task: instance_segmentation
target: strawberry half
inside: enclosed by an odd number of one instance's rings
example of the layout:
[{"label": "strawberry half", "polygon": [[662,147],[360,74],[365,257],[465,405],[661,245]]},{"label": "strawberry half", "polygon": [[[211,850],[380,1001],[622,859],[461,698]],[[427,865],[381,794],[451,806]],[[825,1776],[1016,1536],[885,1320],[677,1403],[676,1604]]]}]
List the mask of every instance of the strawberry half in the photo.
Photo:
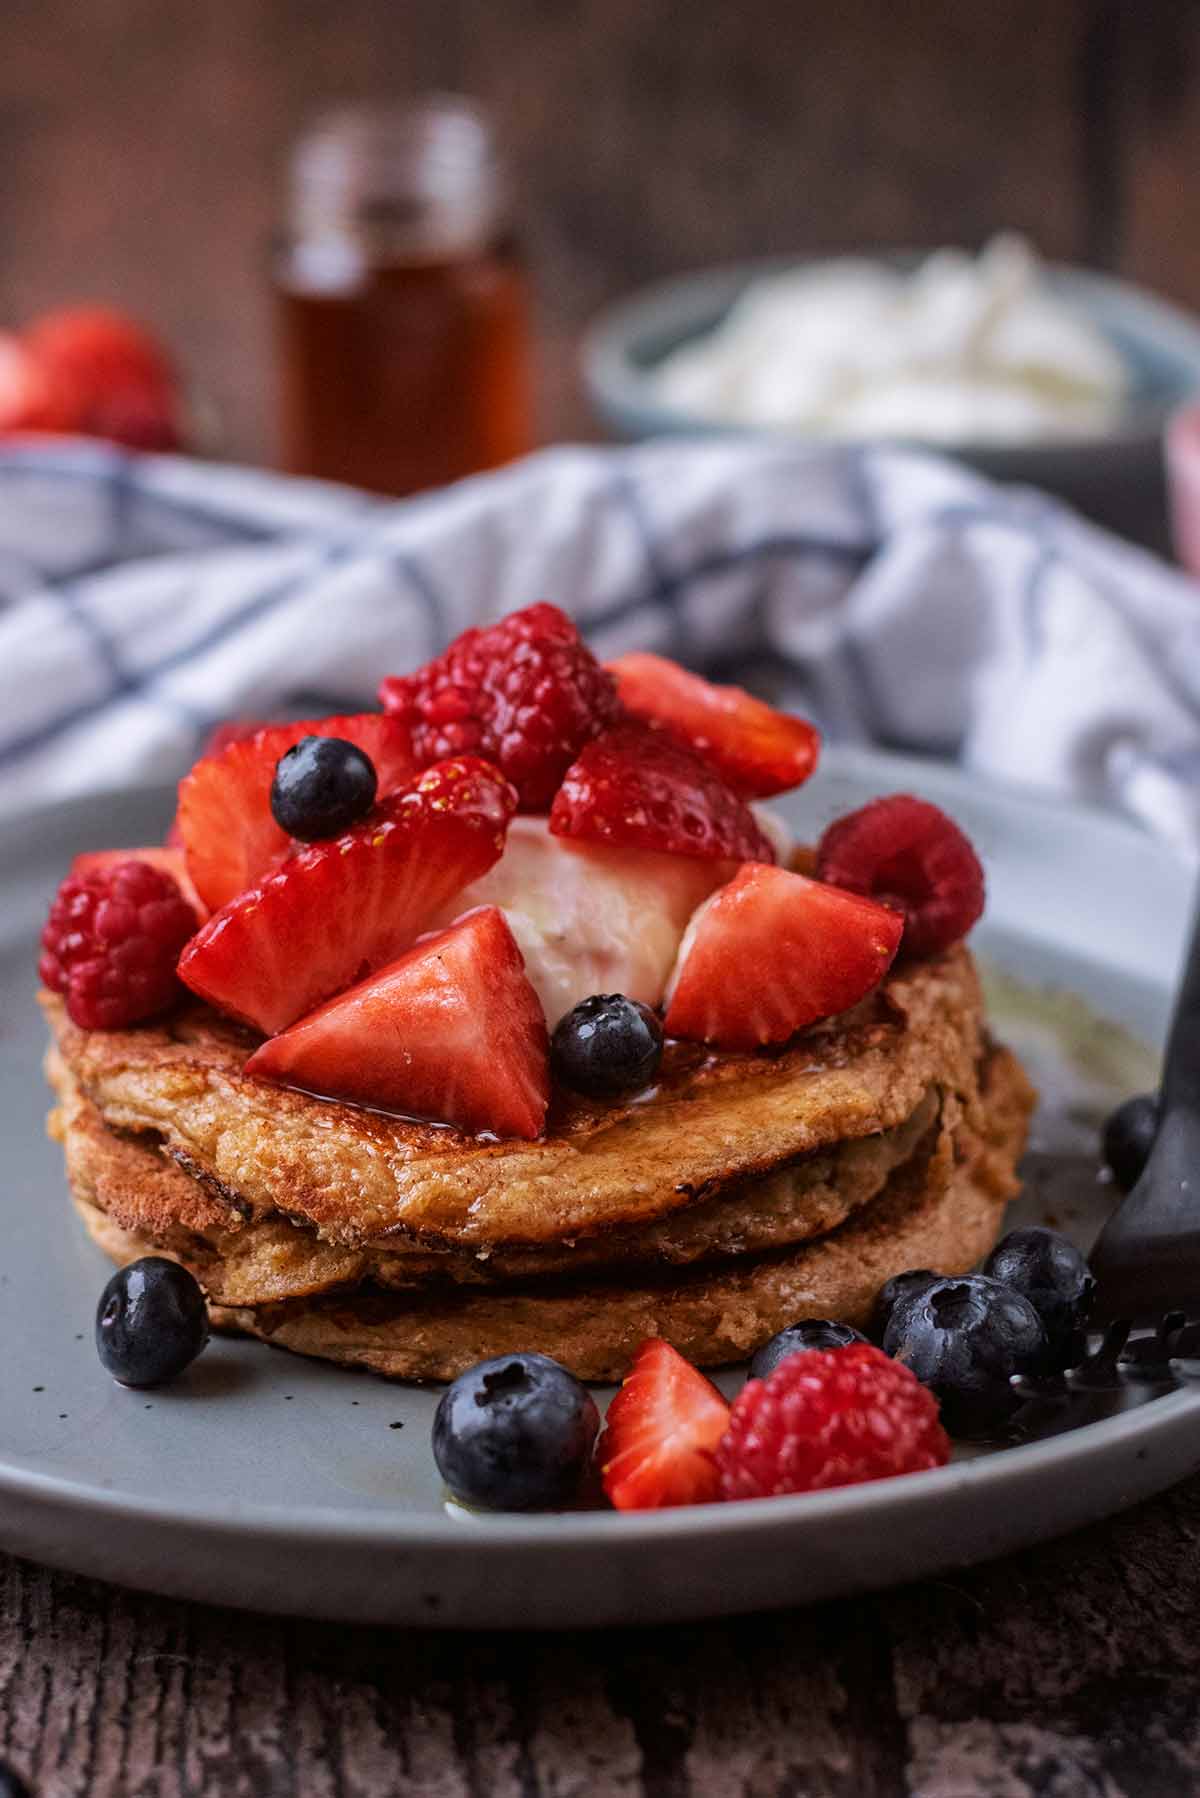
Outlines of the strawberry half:
[{"label": "strawberry half", "polygon": [[640,1345],[631,1370],[610,1406],[597,1453],[605,1493],[617,1510],[644,1510],[707,1502],[720,1497],[720,1476],[714,1453],[728,1427],[730,1408],[717,1388],[663,1339],[653,1338]]},{"label": "strawberry half", "polygon": [[775,851],[746,804],[713,769],[664,729],[633,720],[619,723],[589,743],[568,770],[549,814],[552,834],[707,859],[773,862]]},{"label": "strawberry half", "polygon": [[898,950],[904,920],[885,906],[782,869],[750,863],[700,907],[686,930],[668,992],[665,1025],[669,1035],[745,1050],[783,1041],[813,1022],[845,1011],[865,997],[882,979]]},{"label": "strawberry half", "polygon": [[72,875],[83,876],[108,869],[130,860],[145,862],[173,879],[196,914],[198,925],[207,919],[210,911],[201,899],[189,877],[185,857],[181,848],[169,844],[164,846],[85,852],[73,858],[70,871]]},{"label": "strawberry half", "polygon": [[606,665],[617,682],[619,698],[628,714],[664,726],[720,772],[731,787],[744,798],[765,798],[801,785],[811,774],[817,763],[821,736],[810,722],[778,711],[737,686],[715,685],[666,658],[637,651]]},{"label": "strawberry half", "polygon": [[425,771],[410,788],[382,802],[368,820],[339,838],[314,844],[293,856],[214,915],[184,951],[178,972],[188,986],[218,1009],[269,1034],[282,1030],[314,1007],[399,955],[452,897],[499,860],[516,801],[513,789],[496,770],[475,758],[461,758]]},{"label": "strawberry half", "polygon": [[549,1098],[548,1038],[541,1005],[525,974],[522,956],[501,911],[482,906],[444,930],[422,939],[398,959],[262,1045],[246,1064],[247,1073],[328,1096],[454,1124],[465,1130],[532,1139],[541,1133]]},{"label": "strawberry half", "polygon": [[313,735],[341,737],[359,746],[375,764],[380,798],[409,782],[416,768],[404,724],[375,712],[266,726],[201,758],[181,782],[175,828],[186,850],[189,872],[196,889],[214,911],[254,884],[289,853],[293,841],[276,822],[270,809],[270,790],[279,758],[304,736]]}]

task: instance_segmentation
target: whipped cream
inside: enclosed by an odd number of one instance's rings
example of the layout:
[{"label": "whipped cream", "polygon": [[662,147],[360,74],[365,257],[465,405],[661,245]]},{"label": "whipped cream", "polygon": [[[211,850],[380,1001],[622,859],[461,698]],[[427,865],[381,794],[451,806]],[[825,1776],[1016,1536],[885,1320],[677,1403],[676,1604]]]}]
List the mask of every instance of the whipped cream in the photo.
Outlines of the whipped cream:
[{"label": "whipped cream", "polygon": [[[619,992],[653,1007],[660,1002],[687,926],[701,903],[736,872],[733,864],[551,836],[546,818],[513,818],[503,856],[488,873],[453,899],[429,927],[440,928],[476,905],[500,906],[523,955],[527,974],[540,999],[550,1028],[579,1001],[596,993]],[[785,823],[766,806],[753,808],[783,862],[790,851],[792,839]]]},{"label": "whipped cream", "polygon": [[852,438],[903,438],[936,443],[977,442],[1004,443],[1099,434],[1112,426],[1128,395],[1129,374],[1119,352],[1086,315],[1050,290],[1031,248],[1018,238],[1002,235],[975,258],[957,249],[936,252],[909,273],[867,260],[843,259],[752,282],[719,326],[666,356],[655,376],[657,397],[672,408],[719,422]]}]

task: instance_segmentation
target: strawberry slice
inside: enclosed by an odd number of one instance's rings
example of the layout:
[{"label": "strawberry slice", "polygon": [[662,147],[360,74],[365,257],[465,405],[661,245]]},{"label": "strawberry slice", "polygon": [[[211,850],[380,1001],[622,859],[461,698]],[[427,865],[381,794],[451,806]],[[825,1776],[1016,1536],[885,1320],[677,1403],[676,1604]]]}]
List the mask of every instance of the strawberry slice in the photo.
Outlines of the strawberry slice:
[{"label": "strawberry slice", "polygon": [[207,920],[209,910],[196,891],[189,877],[182,848],[170,845],[156,846],[142,848],[118,849],[80,853],[72,860],[70,872],[73,876],[84,876],[102,871],[130,860],[145,862],[172,878],[178,886],[184,898],[195,911],[198,924]]},{"label": "strawberry slice", "polygon": [[665,729],[632,720],[618,723],[588,744],[567,772],[549,814],[552,834],[701,858],[773,862],[775,851],[746,804],[715,771]]},{"label": "strawberry slice", "polygon": [[367,713],[267,726],[200,759],[180,784],[176,828],[185,848],[191,880],[206,903],[215,911],[252,885],[282,860],[292,847],[292,840],[277,824],[270,810],[270,792],[277,761],[292,745],[307,735],[335,736],[353,742],[370,756],[377,773],[381,798],[410,781],[415,769],[405,725],[381,714]]},{"label": "strawberry slice", "polygon": [[667,993],[665,1027],[669,1035],[745,1050],[785,1041],[812,1022],[844,1012],[867,995],[882,979],[898,950],[904,919],[885,906],[782,869],[750,863],[700,907],[687,928]]},{"label": "strawberry slice", "polygon": [[402,956],[261,1046],[245,1065],[249,1074],[327,1096],[453,1124],[467,1131],[535,1139],[542,1130],[549,1098],[548,1038],[541,1005],[524,972],[523,958],[502,913],[495,906],[475,909],[444,930],[423,938]]},{"label": "strawberry slice", "polygon": [[514,791],[496,769],[474,758],[460,758],[427,770],[407,789],[380,803],[369,819],[341,837],[306,847],[216,913],[186,948],[178,969],[187,986],[220,1010],[269,1034],[280,1031],[322,1002],[401,954],[454,895],[486,872],[500,857],[516,800]]},{"label": "strawberry slice", "polygon": [[935,805],[908,794],[895,794],[877,799],[828,825],[817,847],[817,870],[820,878],[850,891],[869,895],[899,911],[904,920],[904,954],[921,958],[940,954],[964,938],[981,916],[985,902],[985,875],[971,842],[955,822]]},{"label": "strawberry slice", "polygon": [[261,731],[271,727],[270,721],[262,719],[240,718],[230,718],[219,722],[213,726],[202,746],[201,757],[215,757],[235,743],[247,740]]},{"label": "strawberry slice", "polygon": [[640,1346],[632,1368],[610,1405],[597,1453],[605,1493],[617,1510],[642,1510],[709,1502],[720,1497],[720,1478],[714,1451],[728,1428],[730,1408],[717,1388],[663,1339],[652,1337]]},{"label": "strawberry slice", "polygon": [[801,785],[815,769],[820,747],[820,735],[809,721],[778,711],[737,686],[714,685],[671,660],[649,653],[634,652],[606,665],[617,682],[619,698],[628,714],[663,725],[721,773],[730,786],[744,798],[765,798]]}]

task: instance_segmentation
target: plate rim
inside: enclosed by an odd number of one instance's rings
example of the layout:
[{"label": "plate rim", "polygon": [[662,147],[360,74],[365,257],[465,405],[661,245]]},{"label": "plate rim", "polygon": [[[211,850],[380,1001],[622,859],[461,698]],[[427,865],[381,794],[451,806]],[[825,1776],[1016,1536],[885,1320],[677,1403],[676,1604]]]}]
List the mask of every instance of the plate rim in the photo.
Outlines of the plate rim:
[{"label": "plate rim", "polygon": [[[510,1552],[565,1552],[635,1540],[690,1542],[772,1532],[784,1527],[818,1529],[847,1514],[868,1516],[891,1507],[918,1512],[937,1508],[944,1499],[979,1485],[1020,1485],[1023,1476],[1056,1465],[1067,1471],[1124,1448],[1142,1448],[1200,1411],[1200,1386],[1187,1386],[1112,1417],[1086,1423],[1046,1438],[906,1477],[756,1501],[754,1506],[711,1504],[658,1512],[618,1513],[602,1511],[481,1515],[445,1508],[427,1516],[401,1510],[372,1512],[336,1505],[241,1505],[234,1495],[227,1513],[216,1514],[208,1501],[142,1498],[130,1491],[29,1469],[0,1452],[0,1502],[10,1500],[81,1517],[179,1528],[209,1539],[333,1545],[477,1553],[492,1545]],[[944,761],[851,746],[831,745],[823,758],[829,772],[883,785],[924,783],[945,794],[968,793],[1008,806],[1033,807],[1072,830],[1097,831],[1118,846],[1160,854],[1164,868],[1183,881],[1189,878],[1187,861],[1124,814],[984,775]],[[0,819],[0,857],[7,843],[51,819],[64,826],[72,813],[91,818],[99,795],[87,795],[23,807]],[[147,785],[116,788],[105,798],[132,811],[161,799],[169,809],[171,786]]]},{"label": "plate rim", "polygon": [[45,1474],[23,1472],[0,1459],[0,1496],[66,1506],[89,1517],[107,1517],[129,1523],[176,1524],[215,1538],[256,1536],[276,1544],[290,1539],[407,1548],[438,1548],[451,1544],[576,1549],[642,1532],[655,1538],[683,1538],[777,1529],[782,1524],[808,1521],[815,1527],[849,1509],[858,1515],[901,1504],[906,1508],[936,1507],[947,1491],[1000,1480],[1002,1473],[1018,1484],[1021,1474],[1057,1464],[1067,1468],[1110,1449],[1139,1447],[1162,1432],[1173,1433],[1177,1417],[1200,1413],[1199,1385],[1169,1393],[1109,1418],[1095,1420],[1046,1438],[916,1473],[813,1492],[760,1499],[747,1506],[717,1502],[653,1511],[588,1511],[512,1513],[450,1513],[424,1518],[401,1512],[376,1514],[335,1507],[234,1506],[226,1517],[188,1501],[140,1500],[126,1493]]}]

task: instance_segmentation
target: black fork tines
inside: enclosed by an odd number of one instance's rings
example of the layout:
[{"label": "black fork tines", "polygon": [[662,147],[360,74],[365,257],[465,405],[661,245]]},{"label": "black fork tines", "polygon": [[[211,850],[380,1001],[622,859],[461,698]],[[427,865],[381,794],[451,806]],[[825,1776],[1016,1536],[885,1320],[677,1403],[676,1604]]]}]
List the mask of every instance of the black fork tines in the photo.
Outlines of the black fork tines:
[{"label": "black fork tines", "polygon": [[1136,1385],[1171,1385],[1200,1378],[1200,1323],[1188,1323],[1182,1311],[1166,1313],[1152,1333],[1140,1332],[1135,1336],[1130,1321],[1121,1318],[1110,1324],[1094,1347],[1065,1372],[1043,1377],[1017,1375],[1011,1383],[1015,1391],[1026,1401],[1065,1401],[1075,1394],[1114,1393]]}]

